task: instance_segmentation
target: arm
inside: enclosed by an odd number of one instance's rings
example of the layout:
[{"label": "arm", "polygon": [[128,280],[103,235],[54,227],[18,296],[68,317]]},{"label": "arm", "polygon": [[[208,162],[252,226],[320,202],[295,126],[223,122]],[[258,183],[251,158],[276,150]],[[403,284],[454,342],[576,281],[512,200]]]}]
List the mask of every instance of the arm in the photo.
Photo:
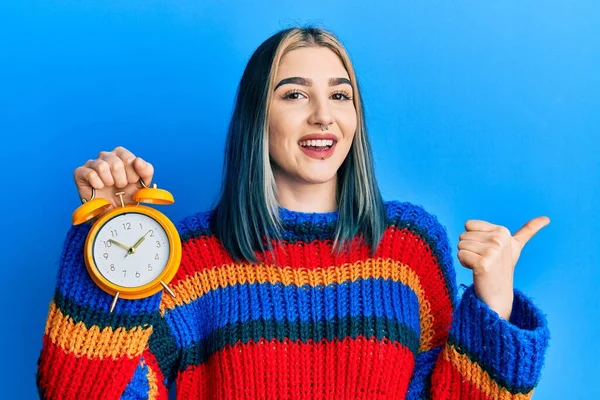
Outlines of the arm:
[{"label": "arm", "polygon": [[84,263],[83,248],[90,224],[70,227],[60,260],[55,293],[50,304],[36,378],[40,398],[53,399],[101,399],[168,398],[168,385],[172,382],[177,364],[178,354],[171,335],[169,324],[159,311],[162,291],[148,298],[137,300],[119,300],[113,313],[109,313],[112,297],[97,287],[88,274]]},{"label": "arm", "polygon": [[529,399],[540,378],[549,336],[546,318],[530,299],[518,290],[514,290],[513,310],[509,322],[503,319],[476,296],[472,285],[467,288],[459,301],[456,296],[456,280],[447,233],[436,217],[417,206],[420,230],[428,243],[436,261],[430,266],[433,272],[425,278],[443,280],[446,296],[436,293],[425,294],[431,306],[440,315],[451,315],[450,324],[433,320],[434,339],[430,345],[420,349],[409,388],[408,399],[431,398],[435,400],[448,399]]}]

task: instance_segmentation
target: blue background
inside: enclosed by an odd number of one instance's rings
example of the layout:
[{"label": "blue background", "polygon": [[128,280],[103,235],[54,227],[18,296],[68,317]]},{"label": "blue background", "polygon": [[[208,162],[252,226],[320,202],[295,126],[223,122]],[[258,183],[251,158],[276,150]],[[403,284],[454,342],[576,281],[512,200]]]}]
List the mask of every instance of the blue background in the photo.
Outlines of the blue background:
[{"label": "blue background", "polygon": [[534,216],[547,215],[553,221],[527,244],[516,267],[516,286],[527,293],[548,316],[552,336],[543,375],[534,399],[598,398],[600,340],[598,242],[599,213],[593,208],[599,201],[600,5],[597,1],[409,2],[346,1],[342,2],[154,1],[4,1],[0,5],[0,116],[3,217],[1,368],[3,398],[34,398],[36,362],[56,277],[58,257],[72,212],[79,204],[72,178],[72,171],[99,152],[123,145],[156,165],[155,182],[174,193],[177,203],[162,210],[174,220],[212,206],[220,183],[226,127],[232,110],[235,91],[245,64],[256,47],[275,31],[296,24],[316,23],[335,32],[349,49],[361,83],[383,197],[420,203],[442,221],[451,237],[459,283],[472,283],[471,273],[456,260],[456,246],[467,219],[483,219],[515,231]]}]

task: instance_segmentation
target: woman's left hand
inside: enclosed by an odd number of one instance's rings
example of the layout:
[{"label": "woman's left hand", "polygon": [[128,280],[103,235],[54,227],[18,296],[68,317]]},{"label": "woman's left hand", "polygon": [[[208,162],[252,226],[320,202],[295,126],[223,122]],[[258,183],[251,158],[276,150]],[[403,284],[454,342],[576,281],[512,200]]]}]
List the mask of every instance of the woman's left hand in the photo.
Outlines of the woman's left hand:
[{"label": "woman's left hand", "polygon": [[514,290],[514,272],[517,261],[524,246],[539,230],[550,223],[550,218],[541,215],[529,221],[518,231],[513,236],[506,227],[479,220],[468,220],[465,225],[466,231],[459,236],[458,250],[458,259],[463,266],[473,271],[474,291],[477,296],[504,319],[509,320],[512,309]]}]

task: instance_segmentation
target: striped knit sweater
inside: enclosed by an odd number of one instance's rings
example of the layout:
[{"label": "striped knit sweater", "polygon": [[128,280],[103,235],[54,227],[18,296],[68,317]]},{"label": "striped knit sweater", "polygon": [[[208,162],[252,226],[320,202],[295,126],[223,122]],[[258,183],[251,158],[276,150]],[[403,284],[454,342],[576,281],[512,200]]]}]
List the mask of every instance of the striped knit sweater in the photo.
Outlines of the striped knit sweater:
[{"label": "striped knit sweater", "polygon": [[160,293],[143,300],[119,300],[114,313],[108,313],[112,298],[93,284],[83,263],[83,245],[90,224],[70,228],[60,260],[56,291],[51,302],[38,364],[37,383],[40,396],[50,399],[167,399],[169,387],[175,382],[178,399],[529,399],[541,375],[549,334],[545,316],[528,297],[515,288],[512,316],[507,322],[476,297],[471,285],[458,297],[452,253],[445,227],[421,206],[406,202],[386,201],[388,226],[375,256],[369,257],[369,248],[363,243],[340,256],[331,252],[337,213],[305,213],[279,208],[285,231],[283,240],[275,244],[279,266],[267,263],[235,263],[210,229],[211,212],[198,213],[177,224],[184,248],[180,268],[171,285],[177,298]]}]

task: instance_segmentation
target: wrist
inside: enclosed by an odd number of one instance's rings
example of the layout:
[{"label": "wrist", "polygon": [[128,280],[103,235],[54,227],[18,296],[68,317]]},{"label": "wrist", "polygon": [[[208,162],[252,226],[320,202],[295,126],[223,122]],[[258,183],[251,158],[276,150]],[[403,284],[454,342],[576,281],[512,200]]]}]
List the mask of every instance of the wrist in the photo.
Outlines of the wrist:
[{"label": "wrist", "polygon": [[488,305],[490,309],[494,311],[502,318],[507,321],[509,321],[512,312],[514,295],[512,294],[505,298],[490,302]]},{"label": "wrist", "polygon": [[514,290],[512,289],[509,291],[503,291],[493,296],[486,296],[478,291],[476,286],[474,292],[479,300],[486,304],[489,308],[495,312],[502,318],[508,321],[512,312],[514,296]]}]

